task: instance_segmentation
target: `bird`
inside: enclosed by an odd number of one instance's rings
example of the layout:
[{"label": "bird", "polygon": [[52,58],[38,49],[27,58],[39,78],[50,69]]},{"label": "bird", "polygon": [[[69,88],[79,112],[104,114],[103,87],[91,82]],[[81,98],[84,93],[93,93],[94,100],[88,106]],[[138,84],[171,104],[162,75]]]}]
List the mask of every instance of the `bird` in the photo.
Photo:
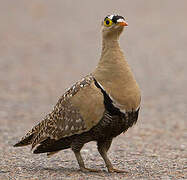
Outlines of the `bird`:
[{"label": "bird", "polygon": [[59,99],[51,112],[44,117],[41,122],[36,125],[17,143],[13,146],[15,147],[31,145],[31,148],[34,154],[42,153],[46,153],[49,157],[62,150],[70,148],[74,153],[79,166],[80,170],[84,172],[96,172],[101,170],[87,168],[84,163],[81,153],[81,150],[85,144],[91,141],[95,141],[97,144],[97,149],[104,161],[108,172],[123,173],[127,171],[114,168],[107,154],[108,151],[114,138],[123,133],[124,133],[137,122],[140,108],[141,98],[141,92],[139,86],[119,44],[119,38],[123,31],[129,25],[123,16],[111,14],[105,17],[101,24],[102,44],[101,55],[98,64],[94,70],[70,87]]}]

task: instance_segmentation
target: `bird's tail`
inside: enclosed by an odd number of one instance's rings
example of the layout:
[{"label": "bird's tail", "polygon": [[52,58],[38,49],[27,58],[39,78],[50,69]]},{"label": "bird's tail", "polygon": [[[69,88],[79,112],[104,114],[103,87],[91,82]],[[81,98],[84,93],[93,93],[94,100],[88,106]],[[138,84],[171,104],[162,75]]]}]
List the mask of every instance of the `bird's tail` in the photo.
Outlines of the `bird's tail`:
[{"label": "bird's tail", "polygon": [[43,121],[39,123],[30,130],[19,142],[14,145],[14,147],[17,147],[31,145],[32,143],[32,148],[42,141],[44,141],[46,139],[43,135],[41,130],[45,125],[46,120],[44,119]]},{"label": "bird's tail", "polygon": [[14,145],[14,147],[18,147],[25,146],[32,144],[32,141],[34,134],[31,134],[31,135],[21,139],[21,140]]},{"label": "bird's tail", "polygon": [[58,140],[51,139],[49,138],[40,143],[34,150],[33,153],[37,154],[40,153],[47,153],[48,156],[50,156],[56,153],[61,150],[65,149],[70,148],[71,142],[72,142],[70,137],[65,137],[67,138],[63,138]]}]

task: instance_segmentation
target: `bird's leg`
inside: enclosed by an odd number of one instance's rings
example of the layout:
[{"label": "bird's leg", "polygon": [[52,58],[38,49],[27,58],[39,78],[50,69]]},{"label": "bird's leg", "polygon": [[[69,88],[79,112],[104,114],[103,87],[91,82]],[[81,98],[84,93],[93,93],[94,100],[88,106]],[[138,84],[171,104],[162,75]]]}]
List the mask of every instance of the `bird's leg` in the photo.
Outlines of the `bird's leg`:
[{"label": "bird's leg", "polygon": [[108,172],[112,172],[123,173],[127,171],[120,170],[113,168],[113,166],[111,162],[107,156],[107,152],[110,147],[111,143],[112,143],[112,139],[109,139],[109,140],[98,142],[97,141],[98,149],[98,150],[100,154],[104,160],[107,168],[108,170]]},{"label": "bird's leg", "polygon": [[86,168],[84,162],[80,153],[80,151],[78,152],[74,152],[78,163],[81,171],[86,172],[99,172],[99,170],[94,169]]},{"label": "bird's leg", "polygon": [[82,157],[80,151],[83,146],[82,142],[81,144],[78,140],[76,141],[74,141],[71,146],[72,150],[74,153],[78,163],[81,171],[86,172],[98,172],[99,170],[94,169],[86,168]]}]

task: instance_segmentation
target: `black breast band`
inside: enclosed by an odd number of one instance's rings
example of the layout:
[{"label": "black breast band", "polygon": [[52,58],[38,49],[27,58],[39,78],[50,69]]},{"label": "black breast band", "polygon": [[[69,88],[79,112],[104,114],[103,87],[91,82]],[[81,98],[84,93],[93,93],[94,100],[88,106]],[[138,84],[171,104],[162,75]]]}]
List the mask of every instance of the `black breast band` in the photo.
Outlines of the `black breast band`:
[{"label": "black breast band", "polygon": [[112,100],[106,92],[99,84],[94,77],[94,82],[96,86],[96,87],[100,89],[104,97],[104,102],[105,108],[109,113],[111,116],[114,115],[120,115],[123,113],[121,113],[119,108],[118,108],[113,105],[113,101]]}]

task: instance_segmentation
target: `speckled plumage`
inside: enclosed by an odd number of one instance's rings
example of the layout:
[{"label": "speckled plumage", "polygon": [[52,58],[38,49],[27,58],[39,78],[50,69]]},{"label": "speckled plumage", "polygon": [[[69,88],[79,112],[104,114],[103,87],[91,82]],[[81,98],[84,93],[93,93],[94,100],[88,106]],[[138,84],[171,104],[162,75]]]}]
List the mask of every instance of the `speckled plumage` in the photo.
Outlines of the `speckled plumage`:
[{"label": "speckled plumage", "polygon": [[[112,14],[111,18],[115,20],[111,28],[103,27],[103,45],[101,58],[95,71],[78,82],[65,92],[63,96],[58,101],[52,112],[47,115],[40,123],[32,128],[15,146],[19,146],[32,145],[33,153],[47,153],[48,155],[52,155],[57,152],[64,149],[71,148],[75,154],[81,170],[86,171],[91,169],[85,168],[83,160],[81,156],[80,151],[84,144],[90,141],[97,141],[98,150],[104,160],[109,172],[121,172],[118,170],[114,169],[110,161],[107,156],[107,152],[112,142],[112,139],[120,134],[137,122],[140,103],[140,92],[139,88],[119,46],[118,39],[123,29],[126,24],[123,17],[119,16],[113,16]],[[118,19],[120,19],[118,24]]]}]

